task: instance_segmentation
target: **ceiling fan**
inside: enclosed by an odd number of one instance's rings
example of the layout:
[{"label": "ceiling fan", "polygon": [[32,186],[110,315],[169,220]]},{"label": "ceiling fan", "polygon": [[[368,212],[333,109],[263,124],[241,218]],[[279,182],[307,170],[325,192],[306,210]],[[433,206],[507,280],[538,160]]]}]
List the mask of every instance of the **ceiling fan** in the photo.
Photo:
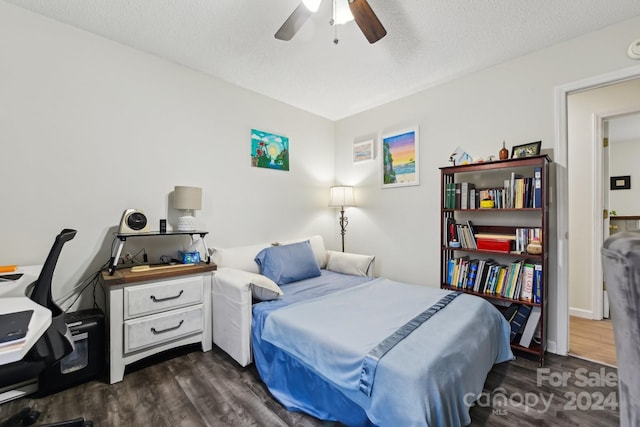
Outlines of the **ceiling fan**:
[{"label": "ceiling fan", "polygon": [[[371,45],[383,38],[387,33],[374,12],[366,0],[342,0],[347,1],[353,18]],[[307,20],[311,16],[318,10],[321,0],[302,0],[302,1],[275,34],[276,39],[287,41],[291,40],[297,32]],[[336,10],[335,1],[334,3],[334,15]]]}]

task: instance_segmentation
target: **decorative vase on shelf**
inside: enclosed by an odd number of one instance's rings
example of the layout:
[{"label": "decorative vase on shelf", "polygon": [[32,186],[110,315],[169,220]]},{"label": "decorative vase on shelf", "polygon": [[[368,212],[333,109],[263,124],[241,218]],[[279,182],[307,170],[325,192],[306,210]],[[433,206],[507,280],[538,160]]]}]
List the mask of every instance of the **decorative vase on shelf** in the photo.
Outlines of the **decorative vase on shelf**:
[{"label": "decorative vase on shelf", "polygon": [[528,254],[537,255],[541,254],[542,252],[542,247],[540,242],[539,239],[534,239],[527,245],[526,250]]},{"label": "decorative vase on shelf", "polygon": [[508,159],[509,152],[506,148],[504,140],[503,142],[503,147],[499,152],[499,159],[502,160]]}]

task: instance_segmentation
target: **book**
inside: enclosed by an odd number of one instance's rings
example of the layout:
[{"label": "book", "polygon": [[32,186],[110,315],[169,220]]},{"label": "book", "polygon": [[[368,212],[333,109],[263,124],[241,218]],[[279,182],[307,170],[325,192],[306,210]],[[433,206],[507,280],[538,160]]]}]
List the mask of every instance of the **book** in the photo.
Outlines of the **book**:
[{"label": "book", "polygon": [[521,265],[521,261],[513,261],[510,266],[510,273],[506,287],[502,295],[508,298],[512,298],[513,293],[520,275]]},{"label": "book", "polygon": [[533,188],[533,199],[532,208],[542,208],[542,189],[541,185],[542,185],[541,179],[542,169],[541,167],[534,167]]},{"label": "book", "polygon": [[514,208],[519,209],[519,208],[523,208],[524,190],[524,178],[516,178],[515,181],[515,199]]},{"label": "book", "polygon": [[476,282],[474,286],[474,292],[484,293],[484,286],[489,269],[491,265],[492,260],[481,260],[479,264],[478,271],[476,279]]},{"label": "book", "polygon": [[517,299],[521,292],[522,285],[523,281],[523,273],[522,275],[523,268],[521,263],[520,273],[519,277],[517,279],[514,284],[515,286],[514,290],[513,290],[511,298],[516,299]]},{"label": "book", "polygon": [[475,193],[475,184],[466,182],[461,182],[461,204],[460,209],[470,209],[471,207],[470,201],[471,193]]},{"label": "book", "polygon": [[469,220],[467,220],[467,224],[470,236],[470,241],[472,249],[477,249],[477,243],[475,237],[475,233],[472,222]]},{"label": "book", "polygon": [[488,233],[478,233],[473,236],[477,239],[480,238],[498,240],[516,240],[516,238],[515,234],[510,234]]},{"label": "book", "polygon": [[504,315],[508,322],[511,322],[516,313],[518,309],[519,305],[515,303],[511,303],[503,312],[503,316]]},{"label": "book", "polygon": [[510,185],[511,187],[511,182],[509,179],[505,179],[503,182],[504,203],[504,208],[509,208],[512,206],[511,201],[511,192]]},{"label": "book", "polygon": [[490,294],[491,292],[491,286],[494,280],[496,274],[496,270],[498,266],[496,263],[490,265],[487,274],[483,288],[482,292],[486,294]]},{"label": "book", "polygon": [[461,183],[455,183],[455,193],[454,204],[453,208],[455,209],[459,209],[461,205]]},{"label": "book", "polygon": [[448,284],[452,287],[457,287],[457,283],[459,271],[460,263],[460,257],[454,259],[453,273],[452,275],[451,282]]},{"label": "book", "polygon": [[533,303],[540,304],[542,303],[542,290],[543,284],[542,265],[538,263],[539,264],[535,264],[534,268]]},{"label": "book", "polygon": [[466,287],[468,289],[472,289],[474,288],[477,275],[478,268],[479,262],[478,260],[471,260],[469,264],[469,271],[468,271]]},{"label": "book", "polygon": [[511,330],[510,335],[510,339],[512,343],[517,335],[521,332],[525,325],[531,311],[531,306],[520,304],[517,311],[515,315],[510,323]]},{"label": "book", "polygon": [[512,171],[511,176],[509,189],[510,195],[510,203],[509,208],[515,208],[516,186],[515,181],[516,183],[516,179],[522,178],[522,176],[513,172]]},{"label": "book", "polygon": [[468,277],[469,262],[470,262],[468,257],[464,257],[461,261],[459,279],[458,277],[458,282],[457,286],[460,288],[465,288]]},{"label": "book", "polygon": [[492,273],[487,284],[487,287],[486,292],[490,294],[495,294],[496,292],[496,288],[501,271],[503,267],[503,266],[499,264],[495,264],[492,269]]},{"label": "book", "polygon": [[453,276],[456,262],[454,258],[452,258],[448,260],[447,271],[447,277],[446,284],[450,286],[452,285],[453,280]]},{"label": "book", "polygon": [[508,275],[508,268],[504,266],[501,266],[496,282],[495,293],[499,295],[502,295],[502,290],[504,286],[506,276]]},{"label": "book", "polygon": [[541,307],[536,306],[532,308],[525,325],[519,344],[524,347],[529,347],[539,322],[541,315]]},{"label": "book", "polygon": [[523,267],[523,273],[522,290],[519,296],[517,295],[513,297],[530,302],[534,301],[533,300],[533,291],[534,271],[535,265],[530,263],[525,263]]},{"label": "book", "polygon": [[524,178],[523,200],[523,208],[527,208],[531,207],[532,203],[532,197],[531,193],[532,185],[532,179],[531,177],[528,177]]},{"label": "book", "polygon": [[447,201],[446,208],[451,209],[455,209],[455,183],[448,183],[447,186]]}]

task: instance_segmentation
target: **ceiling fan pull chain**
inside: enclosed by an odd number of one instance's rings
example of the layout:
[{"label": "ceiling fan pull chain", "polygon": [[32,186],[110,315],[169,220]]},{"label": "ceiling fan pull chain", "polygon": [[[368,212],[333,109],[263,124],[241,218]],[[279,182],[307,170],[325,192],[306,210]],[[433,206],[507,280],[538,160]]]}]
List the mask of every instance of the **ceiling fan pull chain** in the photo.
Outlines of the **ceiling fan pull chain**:
[{"label": "ceiling fan pull chain", "polygon": [[332,5],[333,5],[332,10],[332,18],[330,24],[333,26],[334,30],[334,37],[333,42],[336,46],[339,42],[338,35],[338,31],[336,5],[336,1],[338,0],[333,0]]}]

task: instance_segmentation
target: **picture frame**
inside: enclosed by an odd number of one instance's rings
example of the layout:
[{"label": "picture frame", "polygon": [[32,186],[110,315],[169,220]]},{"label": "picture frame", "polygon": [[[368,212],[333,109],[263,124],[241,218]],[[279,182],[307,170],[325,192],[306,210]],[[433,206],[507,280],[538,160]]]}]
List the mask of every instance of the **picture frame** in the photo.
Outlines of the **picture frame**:
[{"label": "picture frame", "polygon": [[519,158],[536,156],[540,154],[541,145],[541,141],[537,141],[529,143],[515,146],[512,146],[511,159]]},{"label": "picture frame", "polygon": [[610,190],[620,190],[631,189],[630,176],[617,176],[613,177],[610,177]]},{"label": "picture frame", "polygon": [[251,166],[254,167],[272,169],[276,170],[289,171],[289,137],[278,135],[268,132],[255,129],[251,129]]},{"label": "picture frame", "polygon": [[374,159],[374,139],[358,142],[353,144],[353,149],[352,158],[354,164],[367,161]]},{"label": "picture frame", "polygon": [[419,185],[419,130],[418,125],[398,131],[391,132],[382,136],[380,147],[380,182],[381,188],[390,188]]}]

